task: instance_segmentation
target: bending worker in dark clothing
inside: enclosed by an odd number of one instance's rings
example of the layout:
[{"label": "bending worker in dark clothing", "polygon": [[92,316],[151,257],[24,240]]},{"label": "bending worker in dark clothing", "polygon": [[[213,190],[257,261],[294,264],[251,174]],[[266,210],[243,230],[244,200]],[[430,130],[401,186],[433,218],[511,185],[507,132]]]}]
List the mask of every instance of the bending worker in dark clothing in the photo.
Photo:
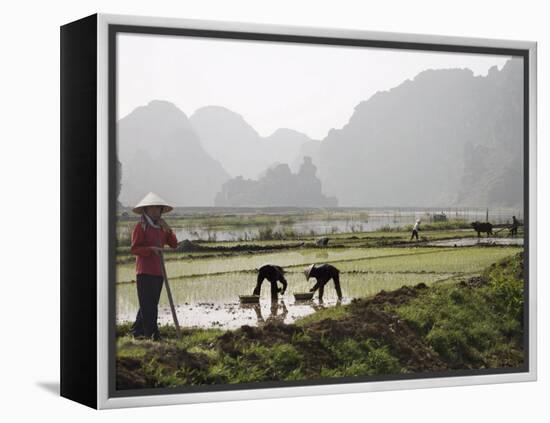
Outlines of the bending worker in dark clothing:
[{"label": "bending worker in dark clothing", "polygon": [[[271,283],[271,301],[277,301],[278,293],[284,294],[286,290],[287,286],[287,282],[284,276],[284,270],[280,266],[268,264],[264,264],[258,271],[257,284],[253,292],[253,295],[260,295],[262,282],[266,279]],[[282,288],[278,288],[278,282],[281,282]]]},{"label": "bending worker in dark clothing", "polygon": [[339,300],[343,299],[342,298],[342,293],[339,279],[339,275],[340,271],[335,267],[329,264],[313,264],[304,271],[307,280],[314,277],[317,281],[315,285],[310,289],[310,292],[314,292],[319,289],[319,300],[322,301],[324,292],[324,287],[328,282],[331,278],[333,280],[336,292]]}]

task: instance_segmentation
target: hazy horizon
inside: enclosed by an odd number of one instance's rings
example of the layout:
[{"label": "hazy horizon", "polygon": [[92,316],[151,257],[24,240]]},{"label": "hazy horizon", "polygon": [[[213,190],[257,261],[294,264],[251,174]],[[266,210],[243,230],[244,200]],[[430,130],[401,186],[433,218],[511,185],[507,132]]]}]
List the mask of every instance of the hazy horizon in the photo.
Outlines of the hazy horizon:
[{"label": "hazy horizon", "polygon": [[485,76],[491,67],[501,68],[510,56],[412,51],[404,50],[240,40],[225,40],[197,37],[130,34],[118,34],[117,93],[117,120],[126,116],[138,107],[146,105],[151,101],[162,100],[172,102],[189,117],[202,107],[219,106],[240,114],[262,137],[268,137],[281,128],[288,128],[302,133],[315,140],[322,140],[332,128],[341,128],[348,122],[358,104],[367,100],[379,91],[389,91],[426,70],[469,68],[476,76]]},{"label": "hazy horizon", "polygon": [[522,127],[523,75],[522,57],[386,49],[135,34],[118,34],[117,63],[117,97],[118,153],[122,171],[119,201],[130,206],[151,190],[180,206],[308,206],[413,207],[427,204],[431,207],[520,205],[523,197]]}]

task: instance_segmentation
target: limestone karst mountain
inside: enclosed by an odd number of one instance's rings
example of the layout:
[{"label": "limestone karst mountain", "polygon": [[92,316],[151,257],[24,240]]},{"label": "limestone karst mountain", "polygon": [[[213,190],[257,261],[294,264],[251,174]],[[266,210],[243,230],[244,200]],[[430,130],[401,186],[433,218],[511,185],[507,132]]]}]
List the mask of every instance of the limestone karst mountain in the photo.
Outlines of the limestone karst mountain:
[{"label": "limestone karst mountain", "polygon": [[[155,101],[136,109],[118,122],[119,158],[122,170],[120,201],[127,206],[136,203],[144,193],[152,190],[179,205],[253,204],[287,205],[338,204],[342,206],[450,206],[521,207],[523,195],[523,68],[521,59],[510,59],[500,70],[493,66],[485,76],[477,76],[469,69],[427,70],[387,91],[379,92],[357,105],[349,121],[340,128],[331,129],[323,140],[314,140],[292,129],[282,128],[263,138],[240,114],[220,106],[208,106],[199,109],[189,118],[172,103]],[[316,170],[309,186],[316,194],[307,202],[301,187],[290,186],[307,157]],[[286,181],[287,193],[280,192],[280,181]],[[259,193],[258,189],[274,191]]]},{"label": "limestone karst mountain", "polygon": [[306,207],[336,207],[338,203],[336,197],[328,197],[323,194],[320,180],[316,176],[316,168],[310,157],[305,157],[298,173],[292,173],[288,164],[280,164],[268,169],[262,177],[257,180],[245,179],[241,176],[231,179],[223,185],[221,191],[216,195],[215,206],[283,206]]},{"label": "limestone karst mountain", "polygon": [[198,137],[185,114],[171,103],[163,101],[152,101],[147,105],[136,109],[118,122],[118,156],[121,163],[121,190],[119,199],[123,205],[134,205],[149,191],[153,191],[168,201],[179,206],[213,205],[214,196],[223,182],[229,179],[229,175],[218,161],[214,159],[204,150]]},{"label": "limestone karst mountain", "polygon": [[241,175],[246,178],[257,178],[259,174],[275,163],[290,163],[298,154],[302,145],[312,140],[306,135],[288,128],[279,128],[267,137],[263,137],[239,114],[226,108],[218,106],[208,106],[198,109],[190,118],[190,122],[203,143],[205,149],[212,157],[221,162],[226,170],[234,177]]},{"label": "limestone karst mountain", "polygon": [[358,105],[349,122],[340,129],[333,129],[319,144],[318,161],[319,173],[326,193],[337,196],[341,205],[360,206],[438,206],[461,205],[484,206],[518,206],[522,203],[523,165],[523,107],[522,62],[512,58],[500,71],[494,66],[486,76],[475,76],[469,69],[428,70],[386,92],[380,92]]}]

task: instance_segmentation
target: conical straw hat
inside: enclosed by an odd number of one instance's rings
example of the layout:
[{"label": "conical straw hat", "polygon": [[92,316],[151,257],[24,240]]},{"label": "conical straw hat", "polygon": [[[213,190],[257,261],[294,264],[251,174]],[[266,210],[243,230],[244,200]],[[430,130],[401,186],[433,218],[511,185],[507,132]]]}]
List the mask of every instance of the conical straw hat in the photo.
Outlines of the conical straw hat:
[{"label": "conical straw hat", "polygon": [[153,192],[149,192],[133,209],[132,211],[137,214],[141,214],[143,212],[143,208],[149,206],[162,206],[162,213],[166,213],[172,211],[173,207],[167,204],[168,203]]},{"label": "conical straw hat", "polygon": [[313,263],[304,270],[304,273],[306,277],[306,279],[309,279],[310,277],[311,272],[313,269],[315,265]]}]

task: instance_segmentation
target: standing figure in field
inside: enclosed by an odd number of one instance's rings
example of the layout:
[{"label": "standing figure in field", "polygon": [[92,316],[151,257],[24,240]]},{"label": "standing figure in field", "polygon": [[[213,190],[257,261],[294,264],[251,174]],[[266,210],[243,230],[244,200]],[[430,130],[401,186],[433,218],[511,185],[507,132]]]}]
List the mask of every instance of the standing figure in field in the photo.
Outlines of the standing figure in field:
[{"label": "standing figure in field", "polygon": [[[270,282],[271,286],[271,298],[272,302],[277,301],[278,293],[284,294],[286,290],[287,286],[287,282],[284,276],[284,269],[280,266],[269,264],[265,264],[258,269],[257,283],[252,295],[260,295],[262,282],[266,279]],[[282,283],[282,288],[278,288],[278,282]]]},{"label": "standing figure in field", "polygon": [[489,235],[493,235],[493,230],[492,232],[493,227],[491,223],[487,222],[482,223],[478,221],[471,223],[472,228],[477,232],[478,236],[479,239],[480,235],[482,232],[487,234],[487,238]]},{"label": "standing figure in field", "polygon": [[142,216],[133,229],[131,240],[131,253],[136,256],[136,282],[139,307],[136,318],[131,330],[133,336],[138,338],[142,337],[160,340],[159,330],[157,322],[158,314],[158,305],[164,280],[160,255],[165,245],[169,246],[173,249],[177,248],[177,237],[161,215],[174,209],[154,193],[149,193],[132,211]]},{"label": "standing figure in field", "polygon": [[520,224],[515,215],[514,217],[513,215],[512,220],[513,220],[512,225],[510,229],[510,235],[512,236],[516,236],[518,231],[518,228]]},{"label": "standing figure in field", "polygon": [[418,218],[415,223],[413,227],[411,236],[410,240],[413,240],[413,238],[416,238],[417,242],[419,238],[418,236],[418,232],[420,231],[420,224],[421,222]]},{"label": "standing figure in field", "polygon": [[315,278],[317,281],[315,285],[309,290],[312,292],[319,290],[319,300],[322,301],[324,292],[324,288],[328,281],[332,279],[334,283],[335,289],[339,300],[342,300],[342,293],[339,278],[340,271],[332,265],[328,264],[311,264],[304,272],[306,279]]}]

